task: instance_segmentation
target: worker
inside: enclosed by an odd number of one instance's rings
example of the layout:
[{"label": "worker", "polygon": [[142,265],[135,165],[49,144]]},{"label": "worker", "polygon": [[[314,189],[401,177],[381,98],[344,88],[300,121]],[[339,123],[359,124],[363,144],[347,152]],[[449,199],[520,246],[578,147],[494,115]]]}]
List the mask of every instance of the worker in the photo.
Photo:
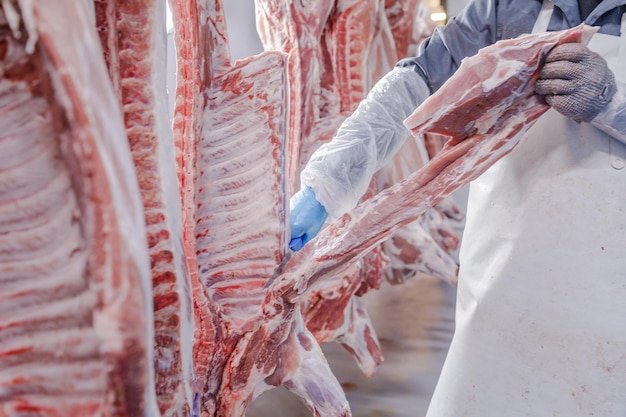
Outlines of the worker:
[{"label": "worker", "polygon": [[316,235],[328,217],[337,218],[356,205],[376,171],[388,163],[408,135],[402,123],[427,96],[436,91],[457,69],[462,59],[497,41],[527,33],[561,30],[584,23],[600,27],[588,45],[568,44],[555,47],[547,54],[534,90],[551,106],[514,150],[470,184],[465,229],[461,246],[455,333],[428,411],[427,417],[609,416],[626,416],[626,70],[625,0],[553,0],[474,0],[422,44],[417,57],[405,59],[379,81],[329,142],[320,147],[311,157],[301,175],[302,188],[291,199],[291,248],[297,250]]}]

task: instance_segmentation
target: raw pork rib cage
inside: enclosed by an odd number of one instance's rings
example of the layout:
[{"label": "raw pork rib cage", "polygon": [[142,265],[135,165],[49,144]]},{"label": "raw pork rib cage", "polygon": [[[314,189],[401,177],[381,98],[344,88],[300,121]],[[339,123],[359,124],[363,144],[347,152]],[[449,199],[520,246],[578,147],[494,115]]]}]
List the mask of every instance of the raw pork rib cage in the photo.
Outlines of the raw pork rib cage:
[{"label": "raw pork rib cage", "polygon": [[[266,52],[232,63],[221,1],[212,0],[172,0],[178,65],[175,116],[170,124],[165,87],[165,1],[143,0],[59,0],[55,1],[3,0],[0,4],[0,367],[0,416],[129,417],[244,416],[247,405],[262,392],[281,385],[300,398],[316,416],[350,416],[349,405],[319,346],[333,340],[345,346],[365,373],[371,376],[382,361],[380,346],[359,296],[378,287],[383,277],[396,284],[422,272],[453,281],[457,267],[447,254],[459,242],[450,225],[462,215],[447,196],[513,148],[522,133],[547,106],[530,93],[538,60],[557,42],[585,41],[590,32],[585,26],[555,34],[510,41],[485,50],[462,65],[459,78],[488,73],[501,76],[460,88],[453,79],[406,121],[416,135],[390,167],[378,174],[363,202],[295,255],[288,253],[288,199],[297,188],[299,171],[311,153],[332,134],[380,76],[401,56],[413,53],[424,27],[416,27],[418,0],[317,0],[306,3],[271,0],[256,0],[258,27]],[[475,105],[485,106],[484,116],[469,125],[459,114]],[[441,147],[441,136],[421,136],[427,130],[454,138]],[[450,100],[450,89],[468,93]]]}]

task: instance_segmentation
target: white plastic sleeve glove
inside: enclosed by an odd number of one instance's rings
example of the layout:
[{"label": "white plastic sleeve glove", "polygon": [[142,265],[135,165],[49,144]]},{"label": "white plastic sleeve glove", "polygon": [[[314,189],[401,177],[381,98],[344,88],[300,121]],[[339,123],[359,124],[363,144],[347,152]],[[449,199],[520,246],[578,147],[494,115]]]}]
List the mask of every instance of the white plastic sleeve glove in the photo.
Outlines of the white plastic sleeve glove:
[{"label": "white plastic sleeve glove", "polygon": [[312,188],[318,201],[325,207],[331,219],[337,218],[354,207],[365,192],[375,172],[389,162],[410,134],[402,123],[430,93],[425,81],[412,69],[396,67],[382,78],[372,89],[353,114],[344,121],[333,139],[319,148],[311,157],[301,174],[301,185]]},{"label": "white plastic sleeve glove", "polygon": [[626,144],[626,84],[617,81],[616,86],[616,91],[612,99],[608,104],[591,122],[591,124],[618,140]]}]

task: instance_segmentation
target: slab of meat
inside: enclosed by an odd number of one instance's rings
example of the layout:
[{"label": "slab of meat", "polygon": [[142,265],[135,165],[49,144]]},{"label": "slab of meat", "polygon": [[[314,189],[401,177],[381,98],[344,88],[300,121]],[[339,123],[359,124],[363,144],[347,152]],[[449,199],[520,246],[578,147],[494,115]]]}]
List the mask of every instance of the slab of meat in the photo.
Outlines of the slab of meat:
[{"label": "slab of meat", "polygon": [[[515,106],[524,106],[527,112],[546,110],[547,106],[534,92],[534,82],[543,57],[551,48],[560,43],[579,42],[586,44],[596,29],[581,25],[570,30],[522,36],[514,39],[500,41],[495,45],[483,49],[473,58],[464,60],[456,74],[447,83],[447,91],[443,94],[435,94],[430,97],[410,116],[406,119],[405,124],[414,135],[424,132],[430,132],[447,136],[452,138],[452,145],[469,138],[490,133],[494,126],[504,123],[520,123],[519,129],[527,129],[534,119],[529,119],[527,124],[521,124],[527,115],[521,111],[516,111]],[[455,118],[447,115],[453,107],[455,111]],[[499,139],[502,134],[488,135]],[[462,106],[455,103],[462,102]]]},{"label": "slab of meat", "polygon": [[3,1],[0,8],[0,155],[0,365],[2,369],[0,403],[0,416],[158,416],[153,384],[151,283],[142,207],[119,106],[111,89],[100,47],[84,0],[66,0],[57,2]]},{"label": "slab of meat", "polygon": [[[313,94],[304,94],[300,97],[308,109],[320,108],[312,114],[314,128],[302,130],[301,135],[293,135],[294,140],[300,137],[299,158],[292,155],[289,159],[290,163],[299,162],[295,170],[292,166],[289,171],[299,173],[313,151],[332,137],[341,123],[364,97],[373,83],[393,66],[397,60],[395,41],[390,29],[387,8],[393,8],[397,18],[395,22],[409,33],[413,29],[410,8],[418,3],[370,1],[341,0],[335,2],[320,38],[317,23],[312,29],[302,28],[307,19],[301,18],[305,13],[296,13],[298,7],[276,2],[257,1],[257,18],[266,47],[292,52],[296,49],[317,48],[321,45],[321,80],[315,80],[316,71],[307,72],[306,82],[307,90],[320,91],[320,98]],[[361,295],[370,288],[377,288],[383,273],[393,276],[396,282],[400,282],[423,270],[452,280],[456,275],[456,265],[424,230],[417,224],[405,232],[404,238],[398,238],[385,247],[373,249],[368,255],[345,270],[352,272],[339,274],[303,302],[302,309],[307,327],[312,330],[319,342],[340,341],[353,354],[365,373],[371,375],[382,360],[382,355],[372,326],[366,314],[354,314],[358,301],[353,295]],[[311,59],[320,58],[318,51],[303,55]],[[297,43],[290,39],[290,33],[296,33]],[[382,251],[386,249],[392,255],[389,259]],[[305,117],[302,123],[309,124],[311,119]],[[320,39],[315,45],[311,42],[316,36]],[[315,63],[301,61],[314,68]],[[292,190],[298,187],[297,183],[291,186]],[[298,148],[291,146],[289,153]],[[322,16],[326,9],[322,7]],[[391,267],[388,259],[393,261]]]},{"label": "slab of meat", "polygon": [[360,205],[320,233],[313,241],[292,257],[283,270],[282,276],[273,283],[271,290],[294,303],[322,280],[329,279],[333,272],[352,259],[362,257],[371,248],[390,235],[401,226],[411,221],[462,185],[477,177],[496,161],[511,151],[538,117],[549,108],[534,92],[534,84],[542,58],[554,46],[563,42],[587,42],[596,29],[581,25],[570,30],[525,36],[516,39],[504,41],[483,49],[474,57],[466,59],[452,78],[435,94],[423,103],[406,122],[415,134],[431,131],[452,136],[441,151],[418,172]]},{"label": "slab of meat", "polygon": [[151,264],[155,336],[155,386],[162,416],[190,416],[195,394],[195,383],[192,366],[193,319],[191,305],[191,284],[183,246],[180,194],[176,178],[175,155],[165,89],[165,1],[139,1],[109,0],[95,2],[96,23],[112,83],[121,109],[141,191]]}]

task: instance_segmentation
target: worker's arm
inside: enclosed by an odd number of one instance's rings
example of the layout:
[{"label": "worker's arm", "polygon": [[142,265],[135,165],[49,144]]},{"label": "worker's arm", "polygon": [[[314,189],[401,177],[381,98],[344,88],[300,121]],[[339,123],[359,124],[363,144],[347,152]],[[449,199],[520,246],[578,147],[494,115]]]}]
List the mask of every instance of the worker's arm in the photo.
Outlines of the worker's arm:
[{"label": "worker's arm", "polygon": [[311,157],[301,175],[302,184],[313,189],[318,200],[332,217],[338,217],[352,208],[366,191],[370,181],[375,172],[388,163],[410,134],[402,123],[428,95],[429,91],[423,79],[414,71],[404,68],[395,68],[378,82],[350,117],[345,120],[331,141],[321,146]]},{"label": "worker's arm", "polygon": [[[443,28],[437,30],[422,46],[418,57],[401,61],[398,66],[377,83],[352,116],[345,120],[332,141],[320,147],[312,156],[301,174],[302,189],[291,199],[291,211],[292,249],[296,249],[314,237],[328,215],[336,219],[354,207],[366,191],[374,173],[390,161],[410,134],[402,123],[428,95],[440,87],[457,69],[463,58],[473,55],[481,48],[495,42],[503,29],[514,27],[513,36],[530,29],[541,6],[541,1],[521,3],[517,1],[474,0]],[[503,26],[503,12],[513,24]]]},{"label": "worker's arm", "polygon": [[415,71],[404,68],[395,68],[378,82],[352,115],[345,120],[332,140],[319,148],[311,157],[301,174],[302,189],[292,197],[290,202],[291,250],[298,250],[317,234],[329,214],[336,218],[354,207],[366,190],[374,173],[390,160],[410,134],[402,123],[430,93],[424,81]]}]

